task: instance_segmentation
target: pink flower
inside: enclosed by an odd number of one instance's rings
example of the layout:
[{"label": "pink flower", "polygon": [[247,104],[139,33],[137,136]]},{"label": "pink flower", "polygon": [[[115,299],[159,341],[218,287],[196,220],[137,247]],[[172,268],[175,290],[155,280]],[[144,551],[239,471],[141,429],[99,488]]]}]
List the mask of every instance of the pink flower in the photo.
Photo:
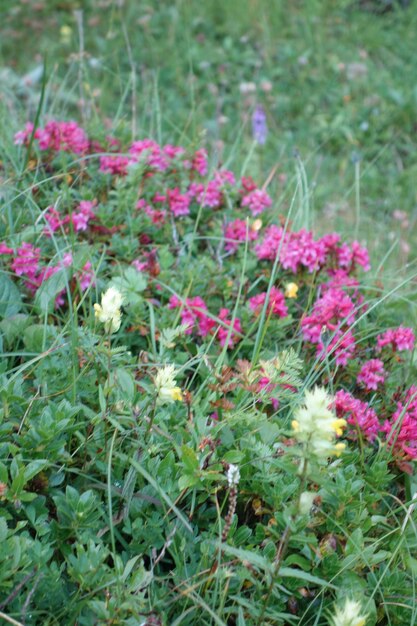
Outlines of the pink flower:
[{"label": "pink flower", "polygon": [[20,131],[17,132],[14,137],[14,143],[17,145],[27,145],[31,136],[33,132],[34,127],[33,123],[29,122],[26,122],[24,130]]},{"label": "pink flower", "polygon": [[[288,316],[288,309],[285,302],[285,296],[280,290],[275,287],[271,287],[267,309],[267,315],[271,314],[282,318]],[[267,296],[267,292],[263,292],[249,299],[249,306],[256,316],[260,314],[264,305]]]},{"label": "pink flower", "polygon": [[369,254],[366,248],[360,245],[358,241],[353,241],[350,247],[347,243],[343,243],[337,252],[338,261],[341,268],[346,269],[349,273],[353,271],[356,265],[360,265],[365,271],[369,271],[370,267]]},{"label": "pink flower", "polygon": [[[323,287],[324,289],[331,288],[352,287],[356,288],[360,284],[358,279],[349,275],[346,270],[340,269],[335,270],[331,269],[327,271],[330,277],[330,278]],[[357,296],[357,292],[355,289],[355,296]]]},{"label": "pink flower", "polygon": [[133,142],[129,150],[133,161],[138,161],[140,157],[144,156],[145,160],[149,167],[161,171],[168,169],[168,158],[163,152],[160,146],[154,141],[150,139],[145,139],[143,140]]},{"label": "pink flower", "polygon": [[322,297],[317,300],[313,307],[312,312],[301,321],[304,339],[314,343],[319,343],[323,329],[330,332],[338,330],[342,324],[351,324],[354,320],[355,305],[349,296],[342,289],[328,289]]},{"label": "pink flower", "polygon": [[191,169],[197,172],[201,176],[206,176],[208,172],[208,163],[207,152],[203,149],[198,149],[194,154],[191,164]]},{"label": "pink flower", "polygon": [[257,187],[252,177],[248,176],[249,177],[242,177],[241,181],[243,189],[242,188],[241,193],[250,192],[255,191]]},{"label": "pink flower", "polygon": [[[261,392],[265,390],[266,393],[271,394],[277,387],[277,383],[271,383],[270,379],[266,376],[260,378],[257,385],[258,387],[258,392]],[[280,404],[278,398],[270,397],[271,404],[276,412]]]},{"label": "pink flower", "polygon": [[182,301],[175,295],[170,298],[168,308],[181,308],[181,323],[187,326],[186,334],[191,334],[195,328],[199,335],[204,337],[211,333],[215,326],[215,322],[205,313],[208,311],[207,306],[203,299],[198,296],[191,298],[186,298],[185,302]]},{"label": "pink flower", "polygon": [[223,185],[227,184],[233,186],[237,183],[236,182],[235,176],[233,172],[228,170],[219,170],[215,172],[214,177],[217,182]]},{"label": "pink flower", "polygon": [[3,254],[13,254],[14,252],[14,250],[13,249],[8,247],[5,243],[0,243],[0,255]]},{"label": "pink flower", "polygon": [[221,183],[216,180],[210,180],[207,184],[197,183],[192,183],[189,188],[189,193],[191,197],[196,197],[198,203],[204,207],[217,208],[223,204],[223,198],[221,190]]},{"label": "pink flower", "polygon": [[268,194],[264,190],[256,189],[244,196],[241,203],[242,207],[248,207],[254,216],[258,215],[264,211],[264,210],[272,205],[272,200]]},{"label": "pink flower", "polygon": [[368,404],[357,399],[347,392],[340,390],[335,395],[334,406],[337,416],[346,420],[351,425],[361,430],[366,439],[373,441],[381,430],[381,426],[376,413]]},{"label": "pink flower", "polygon": [[129,163],[129,158],[124,156],[118,155],[104,155],[100,157],[100,171],[104,173],[108,173],[112,175],[119,175],[124,176],[127,174],[127,170]]},{"label": "pink flower", "polygon": [[245,220],[241,219],[237,219],[227,224],[224,231],[225,241],[225,250],[228,252],[236,252],[239,246],[239,244],[248,240],[250,241],[255,240],[258,236],[258,232],[249,226]]},{"label": "pink flower", "polygon": [[169,207],[174,216],[177,217],[188,215],[190,212],[189,208],[190,204],[190,197],[186,194],[181,194],[179,189],[177,186],[176,188],[167,190],[167,195]]},{"label": "pink flower", "polygon": [[163,153],[168,157],[171,159],[175,159],[184,154],[185,150],[183,147],[179,146],[174,146],[170,144],[168,144],[163,147]]},{"label": "pink flower", "polygon": [[65,151],[77,154],[82,154],[87,152],[89,148],[89,140],[84,130],[74,121],[64,122],[60,122],[55,120],[51,120],[42,128],[37,129],[35,136],[38,140],[39,146],[41,150]]},{"label": "pink flower", "polygon": [[87,290],[91,286],[95,286],[94,273],[91,262],[87,261],[81,270],[76,275],[79,282],[81,291],[83,292]]},{"label": "pink flower", "polygon": [[401,401],[397,402],[397,409],[390,420],[385,421],[382,431],[386,433],[386,439],[388,447],[408,459],[417,459],[417,386],[411,386]]},{"label": "pink flower", "polygon": [[46,209],[46,211],[44,215],[47,225],[44,230],[44,234],[49,237],[51,237],[53,233],[67,224],[70,218],[67,216],[63,217],[55,207],[51,206]]},{"label": "pink flower", "polygon": [[381,351],[382,347],[389,346],[394,351],[413,350],[415,343],[415,334],[411,328],[403,327],[402,325],[395,329],[389,329],[383,333],[377,336],[377,351]]},{"label": "pink flower", "polygon": [[[218,317],[226,325],[218,326],[217,336],[220,342],[221,346],[225,346],[227,341],[227,346],[230,348],[234,346],[240,339],[239,334],[242,333],[242,328],[241,323],[239,318],[235,318],[232,325],[230,320],[228,320],[228,316],[230,311],[226,308],[221,308]],[[232,332],[229,331],[232,326]],[[228,338],[229,333],[230,333],[230,337]]]},{"label": "pink flower", "polygon": [[87,201],[85,200],[80,202],[78,206],[76,211],[72,213],[71,219],[75,231],[77,232],[86,230],[89,222],[95,215],[93,209],[95,206],[95,201]]},{"label": "pink flower", "polygon": [[351,298],[341,289],[329,288],[315,303],[310,314],[300,321],[304,339],[318,346],[318,354],[321,359],[327,354],[334,355],[336,364],[345,366],[354,353],[355,349],[355,340],[350,327],[355,318],[355,305]]},{"label": "pink flower", "polygon": [[386,375],[383,362],[379,359],[371,359],[363,364],[358,376],[357,379],[358,384],[363,384],[367,390],[374,390],[376,391],[379,384],[384,382]]},{"label": "pink flower", "polygon": [[16,254],[10,266],[17,276],[24,276],[33,281],[39,269],[39,261],[41,252],[40,248],[35,248],[31,243],[22,243],[22,246],[17,250]]},{"label": "pink flower", "polygon": [[327,251],[326,244],[321,240],[315,241],[311,232],[302,229],[296,232],[286,231],[282,228],[272,224],[265,232],[264,240],[254,248],[259,259],[266,259],[274,261],[278,253],[280,256],[280,261],[284,269],[288,269],[295,273],[303,266],[312,272],[318,269],[325,264]]}]

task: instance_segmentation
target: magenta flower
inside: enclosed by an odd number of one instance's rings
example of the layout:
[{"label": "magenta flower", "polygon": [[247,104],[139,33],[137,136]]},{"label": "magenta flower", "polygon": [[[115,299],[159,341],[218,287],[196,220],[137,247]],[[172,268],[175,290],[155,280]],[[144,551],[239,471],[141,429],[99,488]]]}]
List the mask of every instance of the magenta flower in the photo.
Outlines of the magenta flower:
[{"label": "magenta flower", "polygon": [[239,333],[242,333],[242,328],[241,323],[239,318],[235,318],[233,322],[232,331],[228,340],[228,336],[230,331],[231,322],[228,318],[230,311],[226,308],[221,308],[218,316],[220,320],[222,320],[226,327],[222,325],[218,327],[217,336],[220,342],[220,346],[225,346],[227,341],[227,346],[230,348],[234,346],[240,340]]},{"label": "magenta flower", "polygon": [[408,390],[403,397],[401,401],[397,402],[397,409],[391,418],[384,423],[383,430],[386,434],[386,439],[388,447],[407,459],[417,459],[417,387],[413,385]]},{"label": "magenta flower", "polygon": [[[288,309],[286,305],[284,294],[280,290],[275,287],[271,287],[267,309],[267,315],[271,314],[278,317],[283,318],[288,315]],[[249,299],[249,307],[255,315],[260,315],[267,297],[267,292],[263,292]]]},{"label": "magenta flower", "polygon": [[181,323],[187,326],[186,334],[191,334],[193,330],[197,330],[198,334],[203,337],[209,335],[213,330],[216,324],[206,313],[208,310],[206,304],[202,298],[198,296],[191,298],[186,298],[185,302],[181,301],[176,295],[170,297],[168,308],[181,308]]},{"label": "magenta flower", "polygon": [[394,352],[397,351],[413,350],[415,343],[415,334],[411,328],[403,327],[402,325],[395,329],[389,329],[383,333],[377,336],[377,351],[381,351],[382,347],[389,346]]},{"label": "magenta flower", "polygon": [[363,384],[366,390],[372,390],[377,391],[378,385],[384,383],[386,377],[386,373],[384,369],[384,363],[379,359],[371,359],[363,364],[359,373],[357,380],[358,384]]},{"label": "magenta flower", "polygon": [[349,424],[358,428],[362,431],[364,437],[368,440],[372,442],[381,430],[381,425],[375,411],[366,403],[355,398],[348,392],[341,390],[335,394],[334,406],[337,416],[346,420]]},{"label": "magenta flower", "polygon": [[238,251],[239,245],[247,240],[251,241],[256,239],[258,236],[258,231],[248,225],[247,224],[246,220],[241,219],[237,219],[226,224],[224,232],[225,240],[225,250],[232,253]]},{"label": "magenta flower", "polygon": [[24,276],[33,281],[39,269],[39,263],[41,251],[40,248],[35,248],[31,243],[22,243],[22,246],[17,250],[16,254],[10,266],[17,276]]},{"label": "magenta flower", "polygon": [[191,199],[188,194],[181,194],[179,189],[177,186],[176,188],[167,190],[167,195],[169,207],[174,216],[177,217],[188,215],[190,212],[189,208]]},{"label": "magenta flower", "polygon": [[261,214],[264,210],[272,205],[272,200],[268,194],[263,190],[259,189],[255,189],[243,197],[243,198],[241,203],[242,207],[248,207],[254,217],[255,216]]}]

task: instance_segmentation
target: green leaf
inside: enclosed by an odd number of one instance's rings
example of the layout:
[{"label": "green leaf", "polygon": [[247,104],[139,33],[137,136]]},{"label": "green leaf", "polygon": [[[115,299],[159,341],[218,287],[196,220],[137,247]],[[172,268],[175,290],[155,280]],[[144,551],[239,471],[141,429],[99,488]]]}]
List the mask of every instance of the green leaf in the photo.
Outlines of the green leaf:
[{"label": "green leaf", "polygon": [[0,543],[1,543],[6,540],[8,533],[8,528],[6,520],[4,517],[0,517]]},{"label": "green leaf", "polygon": [[10,344],[20,339],[25,329],[30,323],[30,317],[26,315],[22,314],[18,314],[12,316],[5,319],[0,322],[0,331],[2,332],[7,343]]},{"label": "green leaf", "polygon": [[192,473],[196,471],[199,467],[199,462],[196,454],[194,450],[187,446],[183,445],[181,448],[181,458],[185,468],[187,472]]},{"label": "green leaf", "polygon": [[230,450],[224,455],[223,460],[228,463],[234,464],[238,464],[239,463],[243,460],[245,455],[241,451],[237,450]]},{"label": "green leaf", "polygon": [[64,289],[68,283],[67,268],[62,268],[41,284],[36,293],[35,300],[35,305],[41,313],[46,313],[51,312],[54,308],[56,296]]},{"label": "green leaf", "polygon": [[145,275],[132,267],[126,269],[121,277],[117,277],[112,280],[112,285],[116,287],[124,296],[125,303],[134,305],[139,303],[142,299],[141,292],[145,290],[147,285],[147,281]]},{"label": "green leaf", "polygon": [[17,287],[5,272],[0,272],[0,317],[8,317],[16,314],[21,310],[22,304],[20,293]]},{"label": "green leaf", "polygon": [[41,471],[48,465],[48,461],[45,459],[39,459],[31,462],[25,467],[24,471],[24,475],[25,483],[29,481],[36,475]]}]

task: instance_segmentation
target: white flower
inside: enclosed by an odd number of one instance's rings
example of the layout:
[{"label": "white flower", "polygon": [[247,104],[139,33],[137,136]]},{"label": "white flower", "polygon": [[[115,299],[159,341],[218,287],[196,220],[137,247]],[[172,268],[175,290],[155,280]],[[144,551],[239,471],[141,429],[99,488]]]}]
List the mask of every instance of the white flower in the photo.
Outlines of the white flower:
[{"label": "white flower", "polygon": [[292,427],[296,438],[300,442],[305,444],[310,452],[319,457],[326,458],[332,455],[339,456],[346,446],[342,443],[335,444],[335,437],[343,434],[343,429],[346,425],[346,420],[338,418],[329,408],[331,403],[331,399],[323,388],[316,387],[312,392],[306,392],[304,406],[298,409],[292,422]]},{"label": "white flower", "polygon": [[158,404],[171,403],[182,400],[182,393],[180,387],[177,386],[175,378],[175,367],[172,365],[166,365],[158,370],[154,380],[155,387],[157,391],[157,400]]},{"label": "white flower", "polygon": [[108,333],[113,333],[119,330],[121,323],[121,312],[120,308],[123,302],[122,294],[114,287],[110,287],[102,296],[101,301],[101,305],[97,303],[94,304],[95,315],[99,322],[103,323],[105,326],[105,331]]},{"label": "white flower", "polygon": [[229,486],[230,487],[236,486],[239,482],[240,478],[240,473],[238,465],[230,464],[227,473],[227,478]]},{"label": "white flower", "polygon": [[337,607],[334,616],[331,617],[330,622],[332,626],[365,626],[367,615],[361,615],[362,608],[360,603],[354,600],[346,599],[344,607]]}]

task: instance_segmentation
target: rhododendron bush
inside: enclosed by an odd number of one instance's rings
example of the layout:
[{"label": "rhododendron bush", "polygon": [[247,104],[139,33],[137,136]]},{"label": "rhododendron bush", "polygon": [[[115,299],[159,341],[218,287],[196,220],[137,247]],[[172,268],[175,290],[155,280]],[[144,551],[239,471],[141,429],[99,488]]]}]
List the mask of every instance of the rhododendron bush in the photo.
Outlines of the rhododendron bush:
[{"label": "rhododendron bush", "polygon": [[[11,202],[11,218],[1,223],[2,313],[1,329],[5,351],[0,498],[5,507],[5,541],[21,541],[29,556],[19,564],[17,581],[36,579],[37,592],[31,599],[37,616],[30,623],[153,623],[205,623],[204,608],[219,582],[231,588],[219,624],[313,623],[317,599],[330,607],[335,591],[349,584],[366,596],[369,624],[389,614],[390,623],[405,623],[375,604],[371,589],[386,585],[388,595],[407,583],[407,568],[400,566],[395,580],[380,572],[390,565],[397,537],[386,537],[390,519],[407,510],[417,449],[417,388],[412,381],[415,332],[399,308],[381,317],[381,276],[374,277],[366,243],[303,225],[303,211],[276,202],[273,179],[268,187],[213,162],[204,148],[160,144],[150,138],[124,143],[112,136],[94,138],[76,123],[51,120],[39,128],[30,123],[14,137],[21,159],[29,157],[22,190]],[[376,486],[390,493],[396,504],[375,493]],[[5,597],[13,593],[12,573],[4,588]],[[17,594],[6,601],[18,613]],[[49,586],[55,588],[57,600],[46,599]],[[145,617],[131,622],[129,611]],[[42,553],[48,539],[54,550]],[[11,530],[25,528],[17,539]],[[70,598],[72,609],[61,609]]]}]

